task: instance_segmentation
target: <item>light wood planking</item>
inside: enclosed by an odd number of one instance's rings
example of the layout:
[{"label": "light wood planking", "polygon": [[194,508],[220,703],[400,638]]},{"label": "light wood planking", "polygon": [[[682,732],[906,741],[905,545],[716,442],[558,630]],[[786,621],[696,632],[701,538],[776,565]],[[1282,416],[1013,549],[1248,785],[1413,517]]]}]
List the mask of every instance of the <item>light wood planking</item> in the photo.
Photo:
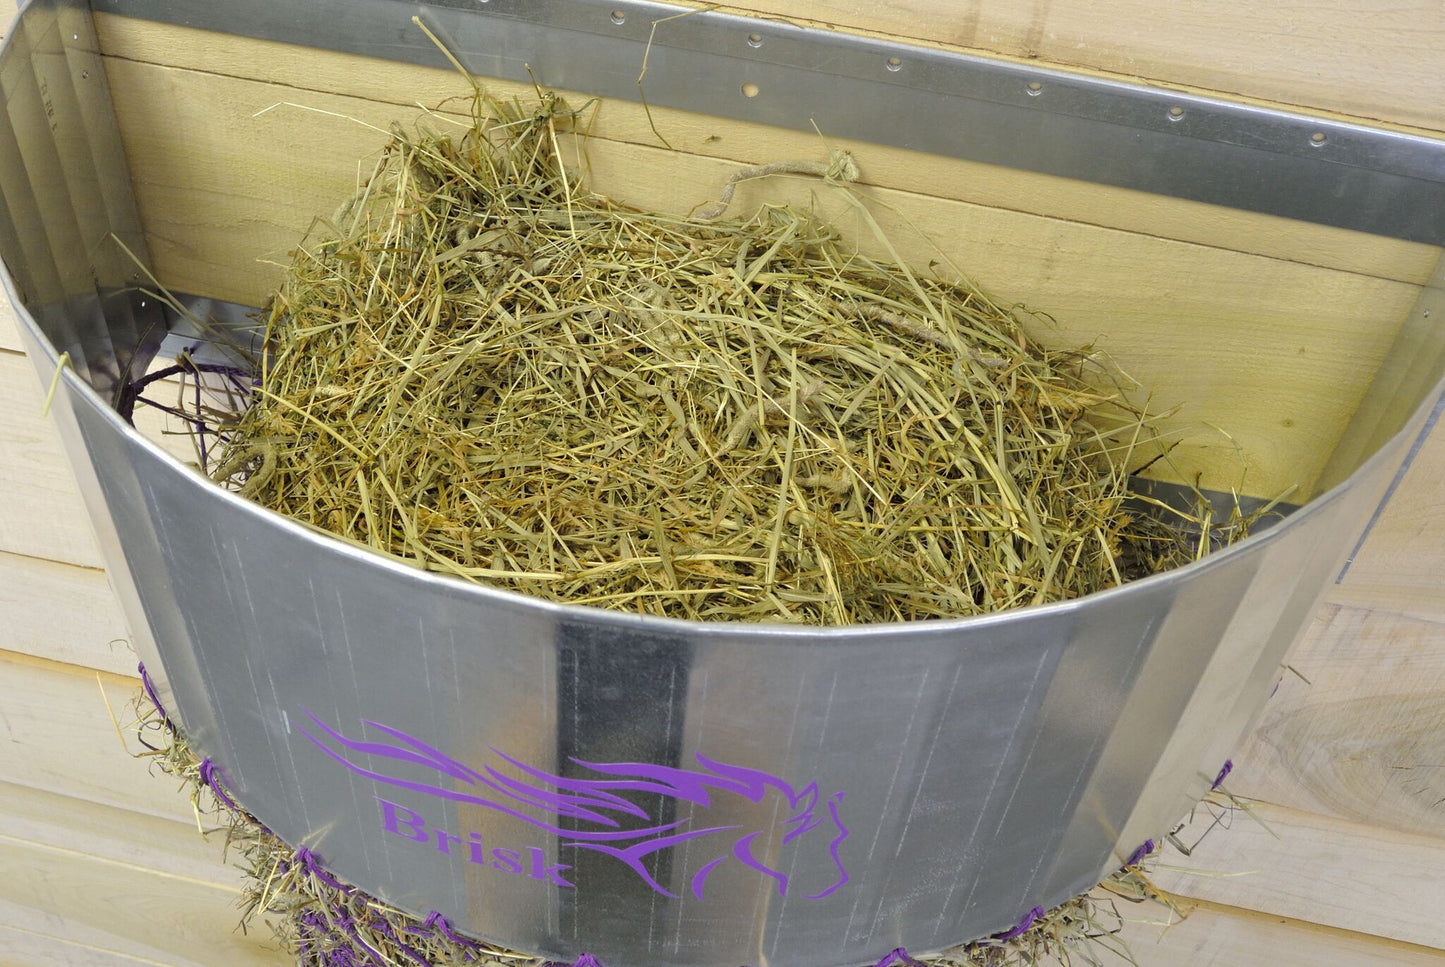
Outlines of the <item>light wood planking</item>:
[{"label": "light wood planking", "polygon": [[[3,820],[0,841],[25,844],[64,853],[80,854],[111,865],[127,866],[179,880],[221,888],[237,895],[245,878],[239,869],[225,862],[225,836],[219,832],[203,837],[193,820],[185,823],[0,781],[0,816]],[[239,921],[238,910],[231,918],[232,925]]]},{"label": "light wood planking", "polygon": [[174,780],[151,777],[144,761],[134,758],[123,743],[102,696],[102,689],[122,726],[134,720],[128,705],[139,693],[139,680],[9,653],[0,653],[0,681],[5,683],[7,699],[0,709],[0,781],[103,805],[195,825],[189,801],[177,795]]},{"label": "light wood planking", "polygon": [[7,651],[98,669],[120,675],[134,675],[137,660],[128,640],[128,633],[120,607],[102,570],[78,567],[48,560],[0,552],[0,647],[0,652]]},{"label": "light wood planking", "polygon": [[1445,122],[1445,82],[1438,68],[1440,50],[1445,47],[1445,8],[1432,0],[1312,0],[1294,4],[1248,3],[1241,0],[1209,0],[1185,4],[1161,4],[1152,0],[1112,0],[1107,6],[1082,0],[969,0],[891,0],[863,5],[851,0],[745,0],[730,7],[793,20],[807,20],[934,43],[956,45],[1041,63],[1079,67],[1312,108],[1320,108],[1443,131]]},{"label": "light wood planking", "polygon": [[138,958],[96,945],[58,939],[47,934],[36,932],[33,926],[20,927],[12,925],[11,920],[29,920],[24,909],[16,907],[8,911],[0,908],[0,950],[5,953],[4,967],[155,967],[159,962],[151,958]]},{"label": "light wood planking", "polygon": [[52,422],[42,414],[44,391],[29,360],[20,354],[0,353],[0,445],[5,450],[0,466],[0,551],[91,567],[103,567],[80,495]]},{"label": "light wood planking", "polygon": [[1445,837],[1445,429],[1438,424],[1423,444],[1340,583],[1331,589],[1309,632],[1288,661],[1300,674],[1286,673],[1239,758],[1250,767],[1239,772],[1232,783],[1242,793],[1289,806],[1397,830]]},{"label": "light wood planking", "polygon": [[[587,128],[592,138],[657,147],[656,127],[679,152],[748,163],[819,157],[831,146],[851,150],[861,163],[863,183],[1268,256],[1418,284],[1426,281],[1439,253],[1434,247],[1199,203],[848,140],[820,140],[818,135],[653,106],[650,119],[639,103],[609,100],[587,119]],[[391,105],[393,117],[411,117],[419,104],[459,109],[471,88],[453,70],[432,70],[375,58],[325,52],[289,44],[251,40],[189,28],[97,14],[102,49],[120,58],[283,85],[286,100],[307,105],[306,92],[342,94]],[[485,88],[496,97],[535,98],[532,86],[486,78]],[[568,104],[579,107],[590,99],[584,92],[561,91]]]},{"label": "light wood planking", "polygon": [[[0,350],[0,450],[5,455],[0,461],[0,554],[19,555],[98,569],[104,566],[77,483],[51,416],[43,414],[45,392],[29,359],[22,354]],[[135,411],[136,425],[145,435],[184,462],[196,459],[189,439],[160,411],[142,406]],[[147,395],[173,392],[174,384],[162,384]],[[4,648],[4,635],[0,630],[0,648]]]},{"label": "light wood planking", "polygon": [[7,699],[0,718],[0,939],[0,964],[25,963],[19,952],[39,963],[209,965],[220,963],[260,967],[291,962],[272,942],[266,925],[254,924],[249,935],[238,931],[240,872],[223,864],[221,838],[202,839],[189,803],[169,778],[149,775],[143,763],[130,757],[122,746],[101,698],[101,685],[123,721],[138,682],[51,663],[0,654],[0,680],[6,684]]},{"label": "light wood planking", "polygon": [[[1043,307],[1058,320],[1058,327],[1037,326],[1040,337],[1056,343],[1098,343],[1130,375],[1152,389],[1158,410],[1184,404],[1173,424],[1187,439],[1172,454],[1180,477],[1272,496],[1296,484],[1305,493],[1415,297],[1416,286],[1305,265],[889,189],[864,189],[880,222],[903,258],[923,265],[938,255],[928,237],[998,298]],[[373,156],[386,137],[351,121],[286,107],[256,114],[297,94],[287,87],[112,59],[108,65],[153,259],[161,279],[176,288],[255,304],[277,278],[279,262],[307,229],[313,213],[332,209],[356,182],[358,158]],[[683,213],[712,196],[739,166],[732,162],[614,142],[592,141],[589,151],[594,186],[630,204]],[[744,183],[734,204],[740,212],[769,199],[816,205],[869,250],[879,249],[837,193],[805,178]],[[395,105],[317,93],[307,104],[383,127],[396,115]],[[1241,451],[1249,473],[1241,479]]]},{"label": "light wood planking", "polygon": [[[224,837],[201,838],[186,800],[177,793],[172,780],[148,776],[141,763],[129,761],[129,775],[114,775],[111,780],[127,786],[155,787],[168,797],[168,818],[101,803],[88,795],[79,798],[0,780],[0,920],[19,949],[64,956],[89,965],[136,961],[174,965],[234,964],[258,967],[289,962],[261,923],[253,924],[249,934],[238,931],[241,872],[223,862]],[[71,772],[96,771],[105,755],[99,747],[72,744],[62,731],[52,748],[29,751],[61,759]],[[90,677],[40,665],[10,666],[0,671],[9,689],[31,688],[39,677],[68,676],[80,682]],[[57,717],[86,716],[94,709],[62,706],[49,709]],[[7,702],[6,723],[31,710]],[[109,758],[127,760],[112,732]],[[96,689],[88,704],[105,708]],[[11,964],[7,949],[0,963]]]},{"label": "light wood planking", "polygon": [[23,352],[18,326],[18,320],[8,298],[0,298],[0,352],[11,352],[18,353]]},{"label": "light wood planking", "polygon": [[1234,812],[1226,829],[1209,829],[1215,818],[1213,809],[1201,806],[1177,837],[1193,849],[1189,858],[1169,851],[1156,867],[1152,877],[1162,888],[1181,895],[1432,948],[1445,948],[1445,879],[1445,838],[1414,836],[1267,804],[1257,804],[1252,817]]},{"label": "light wood planking", "polygon": [[[256,936],[238,932],[237,891],[209,883],[177,878],[122,864],[107,863],[84,854],[0,838],[0,921],[51,939],[154,963],[203,967],[221,964],[243,967],[272,967],[295,962],[265,938],[263,926]],[[105,963],[97,957],[88,963]]]},{"label": "light wood planking", "polygon": [[1248,766],[1234,781],[1240,792],[1345,819],[1408,832],[1445,838],[1445,603],[1439,600],[1415,613],[1405,614],[1380,608],[1326,604],[1309,636],[1289,661],[1299,675],[1286,673],[1240,757]]},{"label": "light wood planking", "polygon": [[[1354,967],[1439,967],[1445,963],[1445,951],[1390,941],[1359,933],[1321,927],[1312,923],[1214,904],[1199,904],[1184,920],[1171,922],[1160,908],[1121,904],[1121,913],[1127,920],[1122,936],[1138,967],[1320,967],[1327,964]],[[1122,958],[1112,963],[1106,958],[1105,967],[1123,966]],[[1161,917],[1143,916],[1144,910],[1158,911]]]}]

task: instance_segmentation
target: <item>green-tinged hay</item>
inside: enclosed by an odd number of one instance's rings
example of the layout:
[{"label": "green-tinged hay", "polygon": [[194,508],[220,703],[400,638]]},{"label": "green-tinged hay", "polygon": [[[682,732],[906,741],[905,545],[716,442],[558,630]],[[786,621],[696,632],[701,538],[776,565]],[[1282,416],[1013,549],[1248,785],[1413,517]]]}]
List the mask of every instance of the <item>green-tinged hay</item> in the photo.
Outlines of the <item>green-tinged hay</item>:
[{"label": "green-tinged hay", "polygon": [[[396,131],[372,174],[296,258],[270,308],[262,384],[215,475],[271,509],[426,568],[559,601],[683,618],[840,624],[964,616],[1079,596],[1194,557],[1198,549],[1126,507],[1128,472],[1152,443],[1150,417],[1128,404],[1105,359],[1084,349],[1050,350],[1024,332],[1025,311],[1001,307],[976,290],[867,258],[810,212],[771,204],[738,221],[686,218],[625,208],[589,191],[565,173],[557,135],[576,119],[550,96],[531,109],[478,97],[474,126],[461,138]],[[816,169],[878,231],[861,200],[844,184],[858,169],[838,157]]]},{"label": "green-tinged hay", "polygon": [[[131,727],[145,750],[139,756],[179,782],[181,792],[189,796],[203,835],[221,834],[227,856],[245,875],[239,902],[242,930],[262,920],[301,967],[349,963],[444,967],[466,964],[484,967],[556,967],[545,960],[458,934],[439,912],[426,917],[412,916],[336,878],[325,867],[325,857],[286,844],[231,799],[218,778],[192,750],[184,734],[141,691],[134,702],[135,720]],[[1151,915],[1171,923],[1189,914],[1182,901],[1156,888],[1147,871],[1155,855],[1142,850],[1094,889],[1037,916],[1017,935],[981,939],[935,954],[915,958],[899,950],[890,961],[903,967],[1105,967],[1136,963],[1129,949],[1120,903],[1146,907]]]}]

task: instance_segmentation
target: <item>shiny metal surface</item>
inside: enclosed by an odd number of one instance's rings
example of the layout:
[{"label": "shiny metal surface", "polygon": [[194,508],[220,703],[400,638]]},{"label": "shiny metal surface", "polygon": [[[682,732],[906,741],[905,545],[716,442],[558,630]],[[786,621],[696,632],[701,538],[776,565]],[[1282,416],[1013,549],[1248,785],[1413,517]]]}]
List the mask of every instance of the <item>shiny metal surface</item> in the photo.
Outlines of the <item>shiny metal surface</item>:
[{"label": "shiny metal surface", "polygon": [[97,10],[447,68],[438,50],[409,19],[419,14],[474,73],[635,101],[645,54],[648,103],[732,118],[861,140],[1158,193],[1435,244],[1445,244],[1445,223],[1435,215],[1445,207],[1445,145],[1428,138],[929,48],[705,10],[678,17],[680,7],[643,0],[366,0],[232,0],[224,4],[200,4],[190,0],[95,0]]},{"label": "shiny metal surface", "polygon": [[[1359,407],[1321,474],[1320,489],[1326,489],[1345,479],[1374,447],[1377,441],[1398,431],[1409,417],[1419,399],[1445,368],[1445,257],[1441,258],[1406,319],[1388,354],[1377,371]],[[1436,214],[1445,222],[1445,214]]]},{"label": "shiny metal surface", "polygon": [[61,373],[55,412],[140,650],[168,703],[234,796],[289,842],[310,847],[331,870],[417,915],[439,910],[456,928],[558,960],[589,951],[608,964],[824,966],[872,961],[900,944],[917,954],[1013,926],[1030,907],[1056,903],[1093,884],[1146,838],[1160,834],[1204,791],[1273,684],[1279,662],[1360,532],[1444,387],[1439,374],[1413,382],[1404,425],[1337,486],[1274,527],[1190,567],[1076,601],[969,620],[833,629],[697,624],[559,606],[449,580],[329,539],[219,490],[128,429],[105,399],[126,358],[154,339],[138,293],[115,301],[99,233],[125,229],[133,211],[107,111],[94,93],[66,100],[44,93],[92,79],[56,66],[85,63],[78,4],[31,5],[0,58],[7,113],[0,126],[0,247],[30,353],[46,382],[65,351],[76,366]]}]

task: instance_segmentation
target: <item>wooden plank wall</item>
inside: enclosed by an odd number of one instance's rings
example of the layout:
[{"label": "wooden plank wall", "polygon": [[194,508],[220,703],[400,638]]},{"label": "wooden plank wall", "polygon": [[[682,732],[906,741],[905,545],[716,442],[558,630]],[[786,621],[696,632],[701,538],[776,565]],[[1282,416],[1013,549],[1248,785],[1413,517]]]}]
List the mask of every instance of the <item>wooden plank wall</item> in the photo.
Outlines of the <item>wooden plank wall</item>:
[{"label": "wooden plank wall", "polygon": [[[1445,959],[1445,703],[1445,429],[1427,438],[1346,575],[1329,593],[1254,733],[1238,754],[1228,788],[1262,801],[1255,815],[1204,835],[1191,857],[1169,856],[1160,882],[1199,903],[1189,920],[1165,927],[1157,910],[1125,908],[1126,937],[1141,965],[1424,965]],[[40,416],[43,388],[20,349],[12,316],[0,310],[0,763],[0,965],[281,964],[288,960],[258,931],[247,937],[236,930],[237,876],[220,863],[220,846],[199,838],[188,802],[124,752],[101,694],[120,712],[137,687],[125,629],[53,428]],[[968,44],[992,53],[1131,75],[1445,132],[1445,88],[1433,59],[1445,45],[1445,13],[1437,2],[1318,1],[1281,7],[1221,0],[1185,5],[1116,0],[1104,11],[1082,0],[1032,2],[919,0],[865,6],[840,0],[752,0],[757,10],[927,40]],[[1032,182],[1028,204],[1124,247],[1165,244],[1217,250],[1221,275],[1247,263],[1238,253],[1252,245],[1309,283],[1342,274],[1365,281],[1330,290],[1350,299],[1380,298],[1397,322],[1439,251],[1329,232],[1264,225],[1245,233],[1203,205],[1072,192],[1062,179]],[[208,50],[165,44],[148,58],[165,67],[114,63],[113,81],[151,87],[151,104],[177,114],[226,101],[161,98],[181,87],[250,85],[252,99],[294,100]],[[957,208],[1003,241],[1027,218],[1047,235],[1048,220],[1001,201],[1018,187],[1009,174],[979,167],[955,186]],[[294,229],[295,213],[212,211],[217,232],[254,234],[264,247]],[[165,250],[166,226],[149,224],[157,257],[177,281],[207,273],[205,248]],[[927,168],[902,156],[875,155],[896,192],[938,192]],[[231,296],[253,299],[268,270],[243,268]],[[1202,810],[1179,838],[1192,843],[1216,818]],[[152,170],[181,170],[197,158],[148,159]],[[381,103],[387,76],[354,77]],[[794,157],[793,144],[772,142],[745,148]],[[329,93],[324,80],[311,85],[310,104]],[[1352,316],[1342,311],[1334,328],[1348,330]]]}]

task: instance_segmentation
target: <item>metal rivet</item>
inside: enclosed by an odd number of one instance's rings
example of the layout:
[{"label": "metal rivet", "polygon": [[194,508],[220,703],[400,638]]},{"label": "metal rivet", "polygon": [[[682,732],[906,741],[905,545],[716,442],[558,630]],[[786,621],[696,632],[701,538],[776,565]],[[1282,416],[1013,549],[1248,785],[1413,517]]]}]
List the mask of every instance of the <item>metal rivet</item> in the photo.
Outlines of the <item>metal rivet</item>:
[{"label": "metal rivet", "polygon": [[887,59],[886,63],[886,67],[888,71],[896,72],[900,70],[902,66],[902,63],[901,59],[895,56]]},{"label": "metal rivet", "polygon": [[748,98],[755,98],[760,92],[758,85],[752,82],[747,82],[742,85],[741,90],[742,94]]},{"label": "metal rivet", "polygon": [[1029,96],[1037,96],[1042,93],[1043,86],[1041,82],[1037,81],[1032,81],[1027,83],[1027,92]]},{"label": "metal rivet", "polygon": [[748,36],[747,41],[748,46],[755,48],[759,48],[763,45],[764,39],[762,35],[757,33],[753,33]]},{"label": "metal rivet", "polygon": [[625,12],[619,9],[615,9],[610,13],[610,18],[613,23],[619,25],[624,24],[626,20],[626,16]]},{"label": "metal rivet", "polygon": [[1169,108],[1167,117],[1171,121],[1179,121],[1184,117],[1185,113],[1184,109],[1179,106],[1174,106]]},{"label": "metal rivet", "polygon": [[1311,145],[1318,147],[1326,143],[1327,139],[1326,132],[1318,131],[1312,134],[1310,138]]},{"label": "metal rivet", "polygon": [[84,70],[81,74],[81,80],[86,80],[90,77],[88,70]]}]

